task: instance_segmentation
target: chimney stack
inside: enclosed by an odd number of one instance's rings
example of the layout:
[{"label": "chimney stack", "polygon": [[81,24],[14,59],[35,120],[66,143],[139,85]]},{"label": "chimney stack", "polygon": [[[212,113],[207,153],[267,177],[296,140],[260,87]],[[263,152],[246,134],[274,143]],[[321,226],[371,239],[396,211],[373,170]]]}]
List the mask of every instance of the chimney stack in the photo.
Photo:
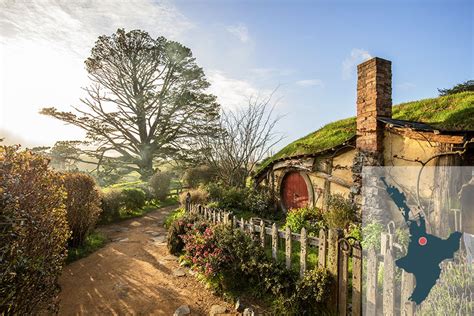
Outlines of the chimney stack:
[{"label": "chimney stack", "polygon": [[357,98],[357,148],[363,152],[378,153],[382,153],[383,147],[383,124],[376,119],[382,117],[391,118],[392,114],[392,101],[391,97],[392,87],[391,76],[392,78],[391,67],[391,61],[375,57],[358,65]]}]

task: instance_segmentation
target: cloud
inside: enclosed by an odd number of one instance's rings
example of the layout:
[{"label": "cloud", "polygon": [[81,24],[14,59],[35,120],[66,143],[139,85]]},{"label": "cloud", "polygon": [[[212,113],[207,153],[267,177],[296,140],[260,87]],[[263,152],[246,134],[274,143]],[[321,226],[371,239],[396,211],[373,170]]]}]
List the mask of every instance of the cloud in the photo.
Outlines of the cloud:
[{"label": "cloud", "polygon": [[322,80],[318,79],[308,79],[304,80],[300,80],[295,82],[296,85],[303,87],[319,86],[323,86],[323,84]]},{"label": "cloud", "polygon": [[246,43],[248,42],[250,38],[249,36],[248,29],[244,24],[240,23],[236,25],[227,26],[226,29],[229,32],[238,38],[242,43]]},{"label": "cloud", "polygon": [[211,84],[209,92],[217,96],[219,103],[225,108],[235,109],[247,105],[250,97],[259,95],[260,91],[248,81],[239,79],[230,78],[224,72],[217,70],[209,70],[207,77]]},{"label": "cloud", "polygon": [[351,51],[350,55],[345,58],[342,64],[342,77],[345,81],[351,78],[355,72],[356,66],[360,63],[369,59],[372,58],[371,54],[366,50],[358,48],[353,48]]},{"label": "cloud", "polygon": [[192,23],[173,6],[166,1],[158,2],[150,0],[134,0],[117,2],[112,0],[94,1],[79,0],[74,2],[54,0],[32,0],[30,1],[8,1],[0,4],[0,41],[4,43],[21,40],[32,41],[43,41],[56,43],[60,47],[71,50],[82,56],[88,53],[97,37],[104,34],[109,35],[115,32],[117,28],[124,27],[128,30],[138,28],[150,31],[152,36],[162,35],[174,39],[188,29],[193,27]]}]

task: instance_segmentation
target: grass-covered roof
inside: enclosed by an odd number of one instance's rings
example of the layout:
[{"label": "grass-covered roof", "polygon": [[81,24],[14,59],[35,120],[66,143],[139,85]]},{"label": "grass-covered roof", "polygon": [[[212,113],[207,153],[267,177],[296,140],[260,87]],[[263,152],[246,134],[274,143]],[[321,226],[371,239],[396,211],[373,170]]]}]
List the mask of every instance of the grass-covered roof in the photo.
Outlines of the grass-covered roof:
[{"label": "grass-covered roof", "polygon": [[[456,94],[434,98],[404,103],[394,106],[392,117],[396,119],[426,123],[440,130],[474,130],[474,92],[465,92]],[[356,121],[355,116],[330,123],[324,126],[316,131],[289,144],[274,155],[264,160],[259,167],[259,172],[269,165],[275,160],[302,154],[308,154],[320,152],[342,144],[356,135]]]}]

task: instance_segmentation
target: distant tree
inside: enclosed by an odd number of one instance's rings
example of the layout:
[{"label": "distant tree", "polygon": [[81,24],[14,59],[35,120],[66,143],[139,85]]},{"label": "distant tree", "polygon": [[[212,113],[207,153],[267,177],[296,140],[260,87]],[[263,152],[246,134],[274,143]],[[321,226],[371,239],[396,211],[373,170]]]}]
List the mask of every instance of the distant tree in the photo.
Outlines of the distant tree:
[{"label": "distant tree", "polygon": [[223,111],[221,115],[220,124],[220,132],[213,137],[201,137],[200,140],[202,159],[212,170],[216,172],[215,176],[224,184],[228,186],[245,187],[247,179],[255,168],[257,163],[267,156],[272,147],[282,140],[282,137],[275,132],[275,127],[279,120],[279,117],[273,117],[273,108],[270,103],[271,96],[265,99],[254,98],[250,99],[248,105],[241,110],[231,111]]},{"label": "distant tree", "polygon": [[469,80],[467,81],[456,85],[452,88],[446,89],[438,89],[439,94],[440,96],[444,96],[453,94],[461,92],[470,91],[474,91],[474,80]]},{"label": "distant tree", "polygon": [[93,158],[98,170],[103,166],[116,167],[125,172],[137,171],[145,181],[153,174],[156,163],[172,158],[189,159],[193,157],[192,145],[197,136],[214,134],[218,124],[219,107],[214,96],[205,92],[209,85],[202,69],[196,63],[189,48],[163,37],[153,39],[146,31],[136,30],[128,32],[120,28],[116,33],[110,36],[100,36],[92,49],[91,56],[84,62],[92,84],[85,89],[87,97],[81,100],[81,106],[74,107],[74,112],[61,112],[54,108],[44,108],[40,113],[51,116],[81,128],[87,132],[87,139],[94,148],[82,151]]},{"label": "distant tree", "polygon": [[40,147],[35,147],[31,149],[34,152],[42,155],[50,159],[50,164],[54,169],[61,170],[66,170],[70,171],[77,170],[76,162],[80,162],[91,163],[85,160],[80,157],[82,151],[78,146],[82,143],[79,141],[57,141],[53,147],[42,146]]}]

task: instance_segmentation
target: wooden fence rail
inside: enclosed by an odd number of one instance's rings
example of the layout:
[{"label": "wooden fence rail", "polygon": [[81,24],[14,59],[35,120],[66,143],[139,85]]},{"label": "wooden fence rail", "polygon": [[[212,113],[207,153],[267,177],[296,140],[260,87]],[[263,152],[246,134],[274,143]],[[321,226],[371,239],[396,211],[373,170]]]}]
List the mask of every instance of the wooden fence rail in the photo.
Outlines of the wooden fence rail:
[{"label": "wooden fence rail", "polygon": [[[259,219],[244,220],[243,218],[239,219],[230,212],[217,209],[212,209],[199,205],[192,204],[188,202],[186,206],[187,211],[196,214],[205,220],[214,223],[223,223],[246,232],[259,244],[265,248],[271,246],[271,256],[277,261],[279,245],[284,244],[284,262],[287,269],[292,269],[292,259],[295,240],[300,243],[300,267],[299,272],[301,276],[308,270],[308,247],[311,247],[317,251],[317,258],[316,267],[327,268],[336,281],[331,293],[328,303],[338,315],[377,315],[383,313],[383,315],[403,315],[410,316],[414,315],[414,304],[407,300],[414,287],[414,280],[411,274],[402,273],[402,279],[401,284],[396,284],[394,258],[394,244],[392,235],[383,233],[381,237],[382,242],[380,255],[372,248],[364,252],[359,241],[352,237],[346,238],[342,237],[341,231],[332,229],[328,230],[320,229],[318,237],[308,236],[304,227],[299,233],[292,232],[289,227],[278,229],[277,224]],[[377,295],[380,291],[377,282],[378,270],[382,262],[384,266],[383,277],[383,300],[377,300]],[[365,287],[362,283],[365,274]],[[366,293],[363,297],[363,287]]]}]

